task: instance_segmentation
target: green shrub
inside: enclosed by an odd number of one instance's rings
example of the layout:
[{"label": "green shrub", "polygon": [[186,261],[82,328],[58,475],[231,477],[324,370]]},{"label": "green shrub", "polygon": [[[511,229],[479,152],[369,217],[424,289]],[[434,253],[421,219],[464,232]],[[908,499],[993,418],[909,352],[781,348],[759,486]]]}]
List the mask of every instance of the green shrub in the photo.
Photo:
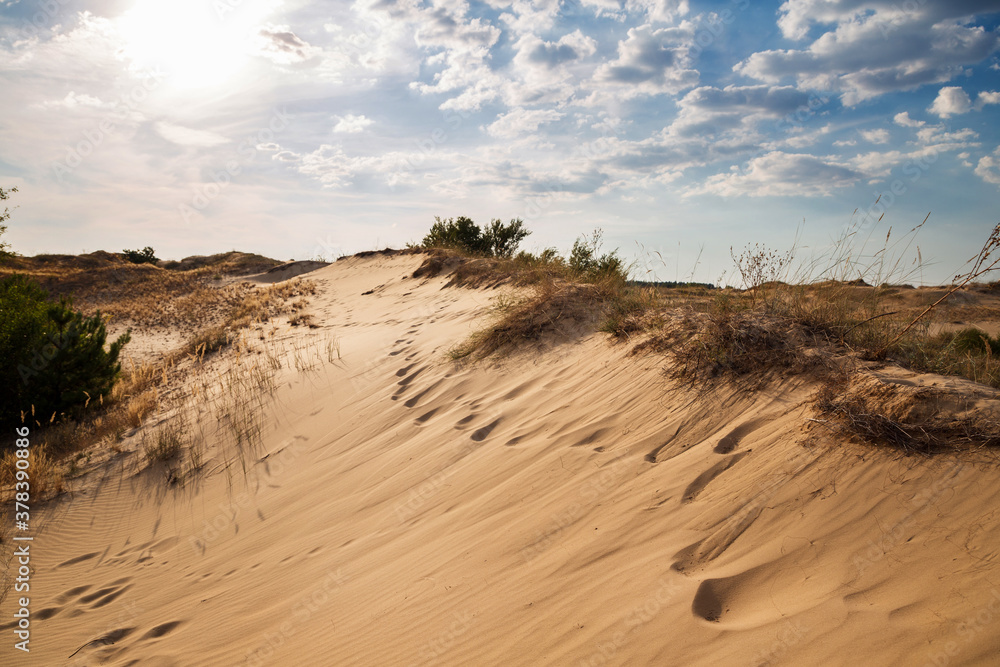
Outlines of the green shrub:
[{"label": "green shrub", "polygon": [[956,351],[962,353],[971,353],[1000,355],[1000,339],[996,338],[992,338],[985,332],[975,327],[968,327],[957,332],[952,343]]},{"label": "green shrub", "polygon": [[[0,214],[0,237],[6,232],[7,227],[4,223],[11,217],[10,210],[6,206]],[[4,260],[14,255],[9,249],[10,247],[8,243],[0,241],[0,260]],[[0,201],[4,201],[8,199],[10,194],[18,192],[18,189],[15,187],[8,190],[0,189]]]},{"label": "green shrub", "polygon": [[627,279],[628,270],[616,250],[602,255],[598,255],[602,244],[602,229],[596,229],[590,237],[585,235],[575,240],[569,259],[569,268],[586,282],[596,282],[608,279],[618,280],[624,283]]},{"label": "green shrub", "polygon": [[483,243],[486,247],[489,254],[495,257],[508,258],[512,257],[518,246],[531,232],[525,228],[522,219],[513,219],[506,225],[498,219],[493,219],[490,224],[482,233]]},{"label": "green shrub", "polygon": [[130,262],[137,264],[147,263],[156,264],[160,261],[155,255],[155,250],[151,247],[147,246],[141,250],[132,250],[126,249],[122,251],[122,255]]},{"label": "green shrub", "polygon": [[50,302],[44,290],[31,279],[15,274],[0,280],[0,407],[0,421],[4,427],[22,423],[22,414],[27,421],[47,422],[64,416],[77,417],[90,403],[96,403],[109,393],[120,372],[119,353],[131,338],[129,333],[123,334],[105,350],[107,332],[100,313],[88,317],[73,309],[71,301],[64,299],[58,303]]},{"label": "green shrub", "polygon": [[469,217],[461,216],[456,219],[443,220],[435,216],[435,222],[421,244],[425,247],[440,247],[460,249],[475,254],[482,254],[484,247],[481,229]]},{"label": "green shrub", "polygon": [[498,219],[493,219],[485,229],[481,229],[474,221],[464,215],[454,219],[443,220],[439,217],[435,217],[435,222],[421,243],[425,248],[440,247],[457,249],[471,254],[505,258],[512,257],[520,243],[530,234],[521,219],[512,219],[507,225]]}]

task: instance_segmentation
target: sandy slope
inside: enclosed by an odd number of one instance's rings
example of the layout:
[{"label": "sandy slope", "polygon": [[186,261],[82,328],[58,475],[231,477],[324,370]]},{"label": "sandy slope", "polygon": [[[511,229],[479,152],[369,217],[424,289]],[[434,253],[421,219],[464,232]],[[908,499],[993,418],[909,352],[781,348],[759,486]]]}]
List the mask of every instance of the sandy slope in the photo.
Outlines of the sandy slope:
[{"label": "sandy slope", "polygon": [[692,391],[670,385],[656,356],[632,358],[597,335],[539,355],[529,350],[496,365],[461,366],[446,360],[444,352],[474,329],[494,292],[442,288],[445,280],[403,279],[421,263],[417,256],[346,259],[309,275],[321,286],[311,306],[323,328],[285,336],[339,336],[343,359],[308,373],[284,369],[249,471],[234,473],[232,452],[211,445],[202,474],[168,487],[157,470],[133,474],[127,456],[107,473],[82,479],[73,498],[52,505],[34,521],[44,527],[34,543],[32,605],[35,621],[30,658],[14,654],[8,628],[0,654],[3,664],[60,665],[449,665],[990,664],[1000,655],[1000,473],[968,459],[901,459],[838,441],[809,419],[809,388],[792,381],[752,396],[734,389]]}]

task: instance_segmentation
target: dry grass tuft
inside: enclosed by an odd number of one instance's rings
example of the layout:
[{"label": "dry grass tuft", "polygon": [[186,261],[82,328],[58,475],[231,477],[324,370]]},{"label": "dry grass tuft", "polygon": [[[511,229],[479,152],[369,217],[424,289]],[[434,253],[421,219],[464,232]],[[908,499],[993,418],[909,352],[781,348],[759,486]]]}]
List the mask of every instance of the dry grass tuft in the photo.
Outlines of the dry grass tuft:
[{"label": "dry grass tuft", "polygon": [[[28,470],[30,477],[30,492],[32,500],[36,502],[60,495],[66,490],[65,474],[62,467],[54,457],[50,455],[44,446],[31,445],[30,454],[30,466]],[[0,460],[0,495],[5,501],[12,497],[15,486],[17,467],[16,466],[17,459],[14,451],[7,451]]]},{"label": "dry grass tuft", "polygon": [[186,420],[181,417],[177,417],[162,425],[151,435],[144,435],[143,451],[150,466],[175,460],[183,450],[188,438]]},{"label": "dry grass tuft", "polygon": [[598,318],[593,305],[598,298],[595,286],[549,281],[534,286],[529,296],[501,296],[493,307],[493,320],[488,326],[472,335],[469,339],[451,351],[450,356],[454,359],[470,357],[482,359],[496,352],[510,352],[526,342],[539,341],[545,334],[568,335],[582,332],[589,323],[592,329]]},{"label": "dry grass tuft", "polygon": [[928,388],[915,390],[872,380],[840,377],[829,381],[822,386],[815,399],[820,414],[828,418],[824,423],[840,431],[859,438],[866,443],[890,447],[906,453],[932,454],[947,451],[961,451],[997,447],[1000,443],[1000,429],[996,423],[974,412],[956,410],[947,396]]}]

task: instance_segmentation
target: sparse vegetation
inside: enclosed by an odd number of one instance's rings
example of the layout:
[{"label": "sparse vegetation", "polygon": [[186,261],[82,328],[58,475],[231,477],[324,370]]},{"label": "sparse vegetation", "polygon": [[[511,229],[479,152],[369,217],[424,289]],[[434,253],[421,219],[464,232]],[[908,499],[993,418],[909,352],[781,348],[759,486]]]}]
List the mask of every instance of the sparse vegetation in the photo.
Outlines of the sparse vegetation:
[{"label": "sparse vegetation", "polygon": [[0,420],[6,428],[21,423],[51,423],[66,417],[78,417],[92,402],[96,404],[109,394],[120,372],[119,354],[129,339],[128,333],[122,335],[106,349],[107,333],[100,312],[88,317],[73,309],[71,301],[64,299],[57,303],[50,301],[46,292],[31,279],[16,274],[0,280],[0,397]]},{"label": "sparse vegetation", "polygon": [[147,246],[141,250],[132,250],[126,249],[122,251],[122,254],[127,261],[136,264],[142,264],[147,263],[156,265],[160,261],[155,255],[154,248]]},{"label": "sparse vegetation", "polygon": [[[506,245],[504,253],[484,252],[478,242],[477,228],[469,218],[443,221],[438,218],[424,243],[433,250],[413,277],[432,277],[445,270],[453,272],[449,285],[498,287],[504,285],[529,289],[530,295],[501,303],[493,312],[494,322],[451,351],[452,358],[473,357],[482,358],[499,350],[510,349],[519,342],[537,340],[549,332],[578,333],[590,326],[617,330],[630,315],[657,302],[655,293],[649,289],[628,284],[628,269],[615,251],[602,253],[602,233],[600,229],[577,239],[568,258],[561,257],[555,249],[546,249],[537,255],[524,251],[514,254],[517,244],[530,233],[516,219],[515,243]],[[441,243],[434,240],[443,238],[467,239],[466,241]]]},{"label": "sparse vegetation", "polygon": [[482,229],[468,217],[461,216],[456,219],[444,220],[437,218],[422,243],[424,248],[449,248],[462,251],[470,254],[490,257],[511,258],[520,244],[530,233],[524,226],[523,220],[513,218],[507,225],[498,219],[493,219],[487,227]]},{"label": "sparse vegetation", "polygon": [[[1000,224],[993,232],[965,275],[957,276],[955,286],[916,293],[907,283],[919,265],[907,259],[921,223],[897,241],[889,230],[880,248],[867,250],[872,231],[849,227],[824,256],[797,263],[795,248],[783,253],[758,244],[731,253],[740,288],[682,284],[663,285],[631,282],[616,253],[600,253],[600,230],[577,239],[567,259],[550,249],[536,255],[522,251],[505,262],[458,251],[432,253],[415,276],[430,276],[449,269],[452,285],[496,287],[503,285],[524,289],[496,300],[490,324],[450,351],[451,358],[480,358],[517,349],[548,334],[579,335],[598,329],[620,340],[633,340],[633,353],[652,351],[665,355],[667,371],[675,377],[701,383],[717,378],[763,386],[778,373],[803,373],[843,384],[844,368],[859,368],[859,363],[894,363],[913,370],[960,376],[1000,388],[1000,339],[975,328],[934,331],[927,317],[963,287],[1000,265]],[[864,412],[864,400],[834,401],[827,396],[817,403],[823,412],[865,439],[890,443],[908,452],[943,449],[949,438],[965,446],[998,445],[988,425],[961,423],[953,433],[946,425],[877,417],[878,410]]]},{"label": "sparse vegetation", "polygon": [[[11,215],[9,208],[5,207],[0,215],[0,238],[7,230],[6,221],[10,219]],[[6,242],[0,241],[0,262],[14,256],[10,249],[10,244]],[[14,187],[7,190],[0,188],[0,201],[4,201],[8,200],[11,194],[18,192],[18,188]]]},{"label": "sparse vegetation", "polygon": [[934,392],[927,389],[914,389],[851,376],[833,375],[821,387],[816,397],[816,405],[820,414],[826,418],[823,423],[850,436],[858,437],[865,442],[897,449],[907,453],[931,454],[943,451],[965,450],[1000,446],[1000,435],[993,424],[975,415],[935,414],[934,410],[919,409],[919,404],[933,401],[936,397]]},{"label": "sparse vegetation", "polygon": [[181,417],[175,419],[159,427],[149,438],[144,447],[144,452],[149,464],[167,463],[177,458],[182,451],[187,438],[187,424]]}]

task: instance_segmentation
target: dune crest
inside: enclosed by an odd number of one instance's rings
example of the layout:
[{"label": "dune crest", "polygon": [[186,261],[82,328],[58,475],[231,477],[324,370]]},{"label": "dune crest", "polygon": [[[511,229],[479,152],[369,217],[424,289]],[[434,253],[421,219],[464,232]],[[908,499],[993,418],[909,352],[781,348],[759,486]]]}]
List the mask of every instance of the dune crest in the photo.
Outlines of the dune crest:
[{"label": "dune crest", "polygon": [[[1000,471],[969,454],[912,459],[847,441],[816,418],[810,381],[792,378],[753,393],[720,384],[712,390],[679,385],[664,376],[661,355],[634,355],[597,333],[537,353],[528,348],[497,363],[457,364],[445,354],[479,326],[495,290],[445,287],[449,276],[413,277],[420,255],[372,255],[347,259],[309,273],[318,288],[308,307],[316,329],[285,327],[278,343],[309,345],[336,336],[341,358],[283,365],[260,409],[259,435],[241,458],[207,426],[200,432],[209,445],[200,472],[170,484],[154,469],[139,470],[125,454],[75,482],[73,497],[51,503],[37,519],[31,605],[38,624],[30,655],[15,664],[49,665],[482,665],[961,664],[990,662],[1000,651],[1000,515]],[[870,381],[910,386],[934,380],[898,373]],[[976,409],[997,406],[997,392],[976,386]]]}]

